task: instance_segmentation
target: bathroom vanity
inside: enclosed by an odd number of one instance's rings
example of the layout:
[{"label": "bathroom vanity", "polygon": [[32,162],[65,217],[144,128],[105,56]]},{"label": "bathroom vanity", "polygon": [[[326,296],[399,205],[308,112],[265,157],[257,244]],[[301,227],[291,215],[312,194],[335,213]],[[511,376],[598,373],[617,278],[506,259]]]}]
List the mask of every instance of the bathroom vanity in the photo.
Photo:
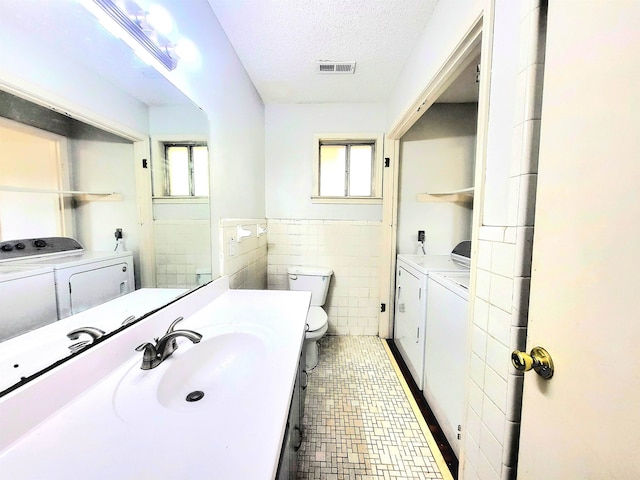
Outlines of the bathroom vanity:
[{"label": "bathroom vanity", "polygon": [[[47,478],[128,479],[150,478],[165,479],[280,479],[295,475],[295,451],[299,445],[302,388],[307,380],[300,362],[310,296],[309,292],[229,290],[227,277],[223,277],[200,288],[0,398],[0,469],[3,477],[27,479]],[[178,349],[153,369],[141,370],[142,354],[134,348],[163,336],[172,322],[179,316],[185,317],[174,329],[193,331],[203,336],[197,344],[178,335]]]}]

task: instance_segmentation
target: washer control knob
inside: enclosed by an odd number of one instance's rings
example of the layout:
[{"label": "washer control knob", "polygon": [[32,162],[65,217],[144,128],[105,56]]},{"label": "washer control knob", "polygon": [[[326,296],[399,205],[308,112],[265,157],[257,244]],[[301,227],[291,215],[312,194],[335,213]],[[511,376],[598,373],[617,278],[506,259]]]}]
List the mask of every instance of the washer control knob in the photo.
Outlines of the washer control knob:
[{"label": "washer control knob", "polygon": [[36,239],[33,241],[33,245],[38,248],[41,248],[46,247],[47,244],[46,241],[45,241],[41,239]]},{"label": "washer control knob", "polygon": [[21,250],[25,248],[27,246],[24,243],[20,242],[14,245],[17,250]]},{"label": "washer control knob", "polygon": [[4,244],[3,246],[2,244],[1,250],[5,252],[9,252],[13,250],[13,247],[9,244]]}]

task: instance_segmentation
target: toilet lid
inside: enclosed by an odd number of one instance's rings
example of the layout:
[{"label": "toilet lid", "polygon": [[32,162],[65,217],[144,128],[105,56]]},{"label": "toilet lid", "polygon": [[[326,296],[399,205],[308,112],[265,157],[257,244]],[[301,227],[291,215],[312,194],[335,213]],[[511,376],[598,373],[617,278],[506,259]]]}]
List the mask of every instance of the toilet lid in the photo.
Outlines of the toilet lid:
[{"label": "toilet lid", "polygon": [[307,323],[309,326],[309,331],[313,331],[318,330],[324,326],[327,323],[328,319],[326,312],[320,307],[310,307],[308,312],[307,319]]}]

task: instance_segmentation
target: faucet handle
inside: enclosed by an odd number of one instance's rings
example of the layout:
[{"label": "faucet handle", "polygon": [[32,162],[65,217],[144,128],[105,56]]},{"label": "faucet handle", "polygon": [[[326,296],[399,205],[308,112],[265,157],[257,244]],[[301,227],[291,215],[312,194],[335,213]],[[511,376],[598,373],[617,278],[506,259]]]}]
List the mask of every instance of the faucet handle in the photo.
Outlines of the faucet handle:
[{"label": "faucet handle", "polygon": [[143,351],[149,346],[153,347],[154,345],[149,342],[146,342],[140,345],[135,348],[135,351]]},{"label": "faucet handle", "polygon": [[143,358],[142,362],[141,369],[146,370],[152,369],[158,365],[161,361],[160,357],[155,345],[149,342],[145,342],[134,349],[137,351],[143,351]]}]

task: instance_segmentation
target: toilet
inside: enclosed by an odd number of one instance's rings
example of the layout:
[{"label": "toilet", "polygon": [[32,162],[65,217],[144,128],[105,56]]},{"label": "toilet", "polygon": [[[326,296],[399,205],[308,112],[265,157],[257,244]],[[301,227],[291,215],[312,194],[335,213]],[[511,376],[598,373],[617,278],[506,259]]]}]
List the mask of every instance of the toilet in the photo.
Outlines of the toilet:
[{"label": "toilet", "polygon": [[291,266],[287,268],[288,278],[289,290],[300,291],[310,291],[312,295],[307,318],[308,329],[305,335],[306,358],[305,360],[307,371],[316,367],[318,362],[318,350],[317,341],[327,332],[328,326],[328,316],[322,307],[325,303],[331,276],[333,272],[331,269],[323,267],[297,266]]}]

